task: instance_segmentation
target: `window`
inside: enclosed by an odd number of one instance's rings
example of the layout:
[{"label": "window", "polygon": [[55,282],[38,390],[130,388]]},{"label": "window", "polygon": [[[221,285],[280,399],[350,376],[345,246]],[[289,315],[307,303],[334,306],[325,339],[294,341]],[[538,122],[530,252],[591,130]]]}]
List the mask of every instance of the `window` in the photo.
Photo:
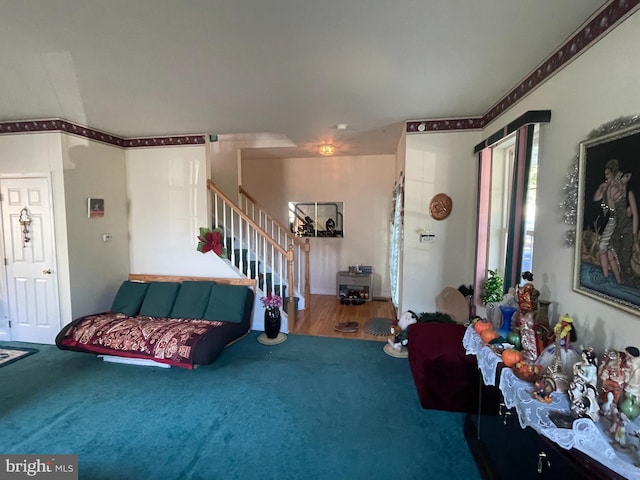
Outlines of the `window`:
[{"label": "window", "polygon": [[505,290],[521,283],[521,274],[525,271],[532,271],[534,246],[536,189],[537,186],[539,123],[550,120],[550,111],[529,112],[476,147],[480,164],[479,172],[478,223],[475,283],[478,287],[475,291],[475,300],[479,305],[482,292],[482,286],[488,275],[488,270],[496,270],[504,279]]},{"label": "window", "polygon": [[535,224],[536,202],[538,164],[538,149],[539,129],[536,124],[533,141],[532,149],[531,162],[528,179],[524,218],[525,224],[524,241],[521,268],[521,272],[532,271]]},{"label": "window", "polygon": [[493,148],[491,167],[490,206],[488,256],[488,263],[489,269],[498,271],[502,277],[504,271],[504,260],[507,254],[507,234],[509,226],[510,187],[512,178],[515,153],[515,136],[513,135],[499,145]]}]

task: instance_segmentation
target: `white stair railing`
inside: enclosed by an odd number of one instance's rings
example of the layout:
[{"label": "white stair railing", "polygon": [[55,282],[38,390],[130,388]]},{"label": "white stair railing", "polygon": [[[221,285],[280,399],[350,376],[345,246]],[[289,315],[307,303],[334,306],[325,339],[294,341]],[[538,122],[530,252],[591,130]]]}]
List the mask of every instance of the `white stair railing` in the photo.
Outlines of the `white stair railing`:
[{"label": "white stair railing", "polygon": [[287,308],[288,325],[289,331],[293,331],[295,323],[295,311],[294,288],[286,289],[287,285],[295,286],[294,263],[295,253],[293,245],[283,247],[270,237],[266,231],[250,218],[232,201],[218,189],[212,181],[208,179],[207,187],[212,193],[213,227],[222,229],[224,233],[224,243],[229,261],[248,277],[257,279],[259,287],[265,292],[282,296]]},{"label": "white stair railing", "polygon": [[240,206],[244,213],[256,223],[276,242],[282,247],[288,249],[292,244],[294,251],[294,268],[296,281],[295,290],[303,294],[305,307],[308,309],[310,298],[310,243],[308,237],[304,241],[299,237],[293,235],[288,228],[284,226],[248,192],[239,185],[240,201]]}]

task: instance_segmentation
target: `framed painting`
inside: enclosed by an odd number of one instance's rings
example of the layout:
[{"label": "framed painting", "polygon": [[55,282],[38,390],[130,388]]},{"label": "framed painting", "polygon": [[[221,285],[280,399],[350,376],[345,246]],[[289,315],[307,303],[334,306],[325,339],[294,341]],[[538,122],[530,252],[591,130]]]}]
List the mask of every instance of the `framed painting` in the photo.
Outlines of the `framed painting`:
[{"label": "framed painting", "polygon": [[640,316],[640,244],[638,240],[638,205],[640,194],[640,118],[634,117],[630,120],[622,120],[605,125],[591,134],[590,138],[580,143],[575,261],[574,266],[574,290]]}]

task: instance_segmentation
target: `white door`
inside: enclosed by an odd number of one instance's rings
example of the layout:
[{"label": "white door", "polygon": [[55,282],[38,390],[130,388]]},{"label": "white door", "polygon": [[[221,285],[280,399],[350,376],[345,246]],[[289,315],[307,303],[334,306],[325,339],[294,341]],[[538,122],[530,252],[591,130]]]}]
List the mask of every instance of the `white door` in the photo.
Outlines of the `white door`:
[{"label": "white door", "polygon": [[53,344],[60,327],[60,321],[55,256],[52,213],[48,177],[21,177],[19,178],[0,178],[0,185],[3,237],[9,322],[11,340],[36,343]]}]

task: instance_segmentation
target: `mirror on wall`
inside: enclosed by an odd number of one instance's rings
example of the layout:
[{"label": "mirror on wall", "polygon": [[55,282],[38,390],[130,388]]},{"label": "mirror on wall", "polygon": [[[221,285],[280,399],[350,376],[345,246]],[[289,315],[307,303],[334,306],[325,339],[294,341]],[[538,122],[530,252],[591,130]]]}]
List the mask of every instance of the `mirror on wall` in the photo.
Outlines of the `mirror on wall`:
[{"label": "mirror on wall", "polygon": [[343,227],[343,202],[289,202],[289,223],[291,232],[295,235],[301,237],[343,237],[344,232]]}]

